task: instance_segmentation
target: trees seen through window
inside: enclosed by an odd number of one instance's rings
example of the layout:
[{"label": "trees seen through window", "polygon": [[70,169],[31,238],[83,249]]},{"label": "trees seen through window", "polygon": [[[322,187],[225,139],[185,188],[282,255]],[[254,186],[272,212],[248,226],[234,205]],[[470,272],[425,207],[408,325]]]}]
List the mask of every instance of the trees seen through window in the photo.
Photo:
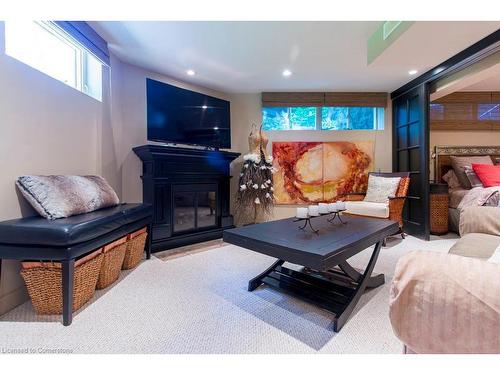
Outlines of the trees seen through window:
[{"label": "trees seen through window", "polygon": [[372,107],[264,107],[262,110],[263,129],[268,131],[279,130],[378,130],[383,129],[384,117],[384,109]]}]

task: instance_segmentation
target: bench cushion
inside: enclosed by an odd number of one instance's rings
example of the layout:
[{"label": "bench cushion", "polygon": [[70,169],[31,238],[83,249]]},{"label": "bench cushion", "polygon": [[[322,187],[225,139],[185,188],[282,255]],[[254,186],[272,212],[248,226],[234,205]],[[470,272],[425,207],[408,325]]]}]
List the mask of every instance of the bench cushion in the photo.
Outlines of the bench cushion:
[{"label": "bench cushion", "polygon": [[91,240],[108,233],[130,223],[152,216],[152,206],[149,204],[131,203],[133,204],[120,204],[116,206],[102,209],[89,213],[77,215],[67,218],[52,220],[48,220],[40,216],[17,219],[0,222],[0,244],[52,246],[57,247],[65,247]]},{"label": "bench cushion", "polygon": [[380,203],[361,201],[346,201],[346,212],[344,213],[350,214],[364,216],[379,218],[389,218],[389,207],[388,203]]}]

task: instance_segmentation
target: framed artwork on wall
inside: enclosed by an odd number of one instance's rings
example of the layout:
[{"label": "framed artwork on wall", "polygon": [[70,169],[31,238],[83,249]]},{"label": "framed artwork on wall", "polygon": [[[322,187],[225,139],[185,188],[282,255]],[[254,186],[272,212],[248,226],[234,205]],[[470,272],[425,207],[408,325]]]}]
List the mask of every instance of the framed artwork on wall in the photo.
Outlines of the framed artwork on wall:
[{"label": "framed artwork on wall", "polygon": [[370,141],[357,141],[353,142],[273,142],[272,148],[273,156],[273,164],[276,171],[274,175],[274,195],[276,204],[305,204],[310,203],[336,201],[341,194],[351,192],[359,192],[366,191],[369,171],[373,170],[374,143]]}]

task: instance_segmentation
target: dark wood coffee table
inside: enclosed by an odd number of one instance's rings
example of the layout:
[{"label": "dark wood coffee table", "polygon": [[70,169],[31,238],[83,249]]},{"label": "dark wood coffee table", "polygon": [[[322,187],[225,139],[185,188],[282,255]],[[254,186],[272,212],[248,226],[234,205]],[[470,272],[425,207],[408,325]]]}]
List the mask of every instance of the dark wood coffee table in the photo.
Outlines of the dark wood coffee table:
[{"label": "dark wood coffee table", "polygon": [[[312,226],[319,231],[315,233],[309,229],[299,230],[300,223],[295,222],[294,218],[272,221],[223,231],[223,241],[279,259],[262,273],[249,281],[248,290],[253,292],[261,283],[305,299],[333,313],[333,328],[336,333],[342,328],[364,291],[368,287],[377,287],[384,284],[384,274],[372,275],[384,238],[398,231],[398,223],[393,221],[349,216],[345,225],[338,221],[329,223],[327,215],[311,219]],[[363,272],[352,267],[346,260],[375,244],[370,260]],[[302,270],[298,271],[283,267],[284,261],[304,266]]]}]

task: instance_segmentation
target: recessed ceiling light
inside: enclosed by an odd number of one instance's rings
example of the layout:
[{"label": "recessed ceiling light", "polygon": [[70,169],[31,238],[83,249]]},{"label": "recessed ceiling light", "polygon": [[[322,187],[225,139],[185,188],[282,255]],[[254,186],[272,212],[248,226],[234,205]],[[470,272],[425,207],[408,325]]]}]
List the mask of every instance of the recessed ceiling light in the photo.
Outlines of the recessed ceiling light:
[{"label": "recessed ceiling light", "polygon": [[407,73],[410,75],[414,75],[418,73],[418,71],[416,70],[411,70]]},{"label": "recessed ceiling light", "polygon": [[292,72],[290,70],[286,69],[282,72],[282,74],[284,77],[288,77],[292,75]]},{"label": "recessed ceiling light", "polygon": [[195,75],[195,71],[190,69],[186,71],[187,75],[192,76],[194,76]]},{"label": "recessed ceiling light", "polygon": [[207,109],[208,107],[206,105],[202,105],[202,109]]}]

